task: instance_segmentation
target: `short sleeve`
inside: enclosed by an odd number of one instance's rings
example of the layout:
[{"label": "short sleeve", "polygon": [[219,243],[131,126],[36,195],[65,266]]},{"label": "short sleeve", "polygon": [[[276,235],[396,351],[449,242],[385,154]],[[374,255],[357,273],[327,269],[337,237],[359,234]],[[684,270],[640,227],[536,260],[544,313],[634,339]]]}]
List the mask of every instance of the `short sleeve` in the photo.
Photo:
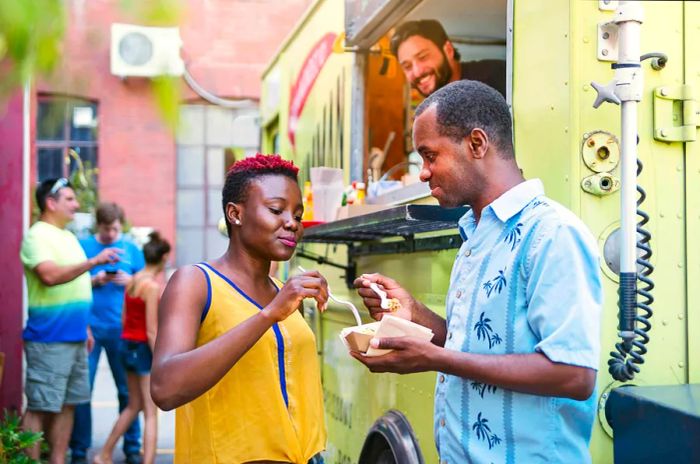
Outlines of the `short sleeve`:
[{"label": "short sleeve", "polygon": [[143,253],[137,246],[130,242],[127,242],[127,246],[129,251],[131,267],[131,273],[134,274],[139,271],[145,267],[145,261]]},{"label": "short sleeve", "polygon": [[[88,259],[96,256],[96,248],[97,242],[94,236],[89,236],[79,240],[80,245]],[[102,266],[94,266],[89,272],[91,276],[96,274],[102,270]]]},{"label": "short sleeve", "polygon": [[527,286],[528,312],[528,323],[539,340],[535,347],[536,351],[541,352],[554,362],[598,369],[600,353],[600,331],[603,295],[598,253],[595,241],[582,224],[562,224],[547,233],[532,250]]},{"label": "short sleeve", "polygon": [[30,229],[23,239],[20,252],[20,258],[25,267],[29,269],[33,269],[42,262],[51,261],[55,260],[54,254],[51,248],[50,241],[37,235],[35,229]]}]

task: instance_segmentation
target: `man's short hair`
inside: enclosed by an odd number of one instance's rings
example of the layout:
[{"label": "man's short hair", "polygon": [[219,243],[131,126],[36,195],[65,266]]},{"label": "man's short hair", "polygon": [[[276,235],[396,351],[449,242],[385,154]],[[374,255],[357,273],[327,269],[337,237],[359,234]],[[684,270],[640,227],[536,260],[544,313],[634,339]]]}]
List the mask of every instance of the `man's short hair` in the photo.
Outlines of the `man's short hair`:
[{"label": "man's short hair", "polygon": [[512,122],[508,105],[502,95],[491,87],[478,81],[470,80],[459,80],[446,85],[429,96],[417,107],[415,115],[417,117],[431,107],[436,107],[436,118],[439,134],[458,142],[470,134],[475,127],[483,130],[504,158],[514,158],[512,139]]},{"label": "man's short hair", "polygon": [[[405,22],[399,25],[392,36],[390,42],[390,47],[392,54],[398,58],[398,48],[404,41],[413,36],[420,36],[431,41],[441,50],[445,43],[450,40],[441,23],[436,20],[430,19],[424,19]],[[454,59],[459,62],[460,56],[459,52],[455,47],[454,52]]]},{"label": "man's short hair", "polygon": [[96,211],[96,220],[97,224],[109,225],[113,223],[118,220],[122,224],[124,223],[125,219],[124,211],[120,206],[113,202],[107,202],[103,203],[100,203]]},{"label": "man's short hair", "polygon": [[66,187],[72,188],[72,186],[66,178],[50,178],[41,182],[36,189],[35,194],[35,199],[40,210],[43,214],[46,208],[46,200],[50,197],[55,199],[59,198],[60,190]]}]

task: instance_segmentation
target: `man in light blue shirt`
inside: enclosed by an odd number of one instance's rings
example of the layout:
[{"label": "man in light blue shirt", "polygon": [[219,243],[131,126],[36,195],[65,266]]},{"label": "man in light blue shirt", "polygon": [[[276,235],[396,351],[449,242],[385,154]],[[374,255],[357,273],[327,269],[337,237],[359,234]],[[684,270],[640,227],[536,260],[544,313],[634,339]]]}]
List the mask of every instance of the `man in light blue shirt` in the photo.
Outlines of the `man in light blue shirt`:
[{"label": "man in light blue shirt", "polygon": [[413,141],[423,160],[421,180],[429,183],[432,195],[446,208],[469,204],[472,209],[459,220],[459,230],[464,241],[454,263],[446,305],[446,320],[429,310],[393,280],[377,274],[363,275],[354,282],[372,316],[379,320],[383,311],[375,294],[367,286],[373,281],[385,287],[389,297],[398,298],[403,307],[395,314],[432,329],[435,335],[431,343],[408,337],[373,339],[372,346],[395,351],[375,359],[352,353],[374,372],[408,372],[438,371],[434,414],[435,440],[442,463],[531,463],[542,462],[581,463],[591,462],[588,446],[595,413],[595,382],[598,365],[602,291],[597,244],[587,229],[574,214],[546,197],[540,180],[525,181],[516,163],[512,143],[512,126],[508,106],[498,92],[476,81],[458,81],[439,90],[417,107]]}]

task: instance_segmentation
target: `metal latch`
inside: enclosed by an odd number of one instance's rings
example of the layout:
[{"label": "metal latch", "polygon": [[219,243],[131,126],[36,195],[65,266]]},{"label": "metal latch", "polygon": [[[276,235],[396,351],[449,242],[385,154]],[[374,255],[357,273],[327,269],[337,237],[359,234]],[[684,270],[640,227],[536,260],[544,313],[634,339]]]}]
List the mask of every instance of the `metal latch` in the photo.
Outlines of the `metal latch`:
[{"label": "metal latch", "polygon": [[700,110],[694,96],[693,88],[689,85],[681,85],[677,86],[664,86],[654,89],[654,138],[659,141],[670,142],[684,142],[695,141],[697,137],[697,129],[700,118]]}]

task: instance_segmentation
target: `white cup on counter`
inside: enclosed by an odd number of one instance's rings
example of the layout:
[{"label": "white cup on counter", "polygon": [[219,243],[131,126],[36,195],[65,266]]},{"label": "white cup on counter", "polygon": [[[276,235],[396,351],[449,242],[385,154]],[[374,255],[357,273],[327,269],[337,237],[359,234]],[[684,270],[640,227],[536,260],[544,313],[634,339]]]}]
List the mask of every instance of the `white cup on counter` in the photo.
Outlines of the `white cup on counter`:
[{"label": "white cup on counter", "polygon": [[343,174],[342,169],[325,167],[315,167],[310,169],[311,185],[313,197],[313,206],[314,220],[328,222],[336,219],[337,211],[341,204],[344,189]]}]

